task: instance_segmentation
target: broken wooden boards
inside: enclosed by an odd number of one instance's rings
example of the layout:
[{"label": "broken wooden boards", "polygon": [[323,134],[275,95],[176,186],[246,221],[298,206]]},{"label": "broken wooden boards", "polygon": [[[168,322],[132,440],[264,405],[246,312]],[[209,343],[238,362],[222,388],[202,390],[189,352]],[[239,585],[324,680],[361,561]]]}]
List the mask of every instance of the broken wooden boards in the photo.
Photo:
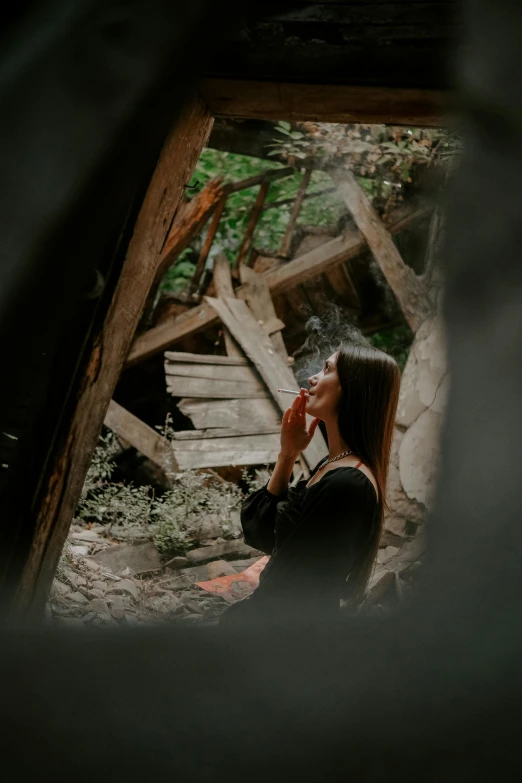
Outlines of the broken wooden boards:
[{"label": "broken wooden boards", "polygon": [[[278,392],[278,388],[288,388],[298,390],[298,386],[291,370],[280,355],[276,351],[272,342],[257,322],[254,316],[244,301],[232,298],[220,299],[205,297],[207,302],[215,309],[221,320],[241,347],[254,366],[265,383],[272,397],[283,413],[288,407],[288,400],[284,399]],[[308,448],[304,451],[303,455],[309,467],[313,468],[327,452],[327,446],[319,430],[316,430],[314,437]]]},{"label": "broken wooden boards", "polygon": [[242,357],[201,356],[195,355],[189,361],[181,353],[166,353],[165,366],[167,389],[173,396],[180,397],[227,399],[257,399],[268,398],[269,394],[262,383],[253,371],[248,361]]},{"label": "broken wooden boards", "polygon": [[168,441],[147,424],[113,400],[111,401],[103,423],[118,436],[126,441],[145,456],[164,470],[177,470],[178,468]]},{"label": "broken wooden boards", "polygon": [[237,465],[271,464],[276,461],[279,450],[280,419],[274,402],[253,366],[244,356],[211,356],[178,352],[166,352],[165,359],[167,389],[174,396],[183,398],[178,405],[179,409],[192,420],[196,430],[174,433],[172,445],[177,464],[183,469]]}]

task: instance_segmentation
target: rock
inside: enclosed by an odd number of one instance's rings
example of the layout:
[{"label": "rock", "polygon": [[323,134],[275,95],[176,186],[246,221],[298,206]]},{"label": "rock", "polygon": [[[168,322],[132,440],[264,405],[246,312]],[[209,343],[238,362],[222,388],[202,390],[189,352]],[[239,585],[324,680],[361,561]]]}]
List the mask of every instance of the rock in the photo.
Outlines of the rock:
[{"label": "rock", "polygon": [[111,600],[111,604],[110,611],[113,618],[117,620],[121,620],[125,619],[125,607],[123,599],[121,596],[114,596]]},{"label": "rock", "polygon": [[101,566],[99,564],[92,560],[88,558],[86,558],[85,560],[84,558],[82,565],[87,567],[90,570],[94,572],[99,571],[101,570]]},{"label": "rock", "polygon": [[115,594],[119,595],[125,593],[130,594],[133,598],[137,600],[139,596],[139,591],[137,586],[130,579],[124,579],[119,582],[114,584],[107,590],[107,594]]},{"label": "rock", "polygon": [[178,569],[183,568],[189,565],[189,562],[187,558],[182,556],[176,556],[167,562],[164,566],[174,570]]},{"label": "rock", "polygon": [[169,590],[176,589],[180,589],[184,587],[192,586],[195,582],[202,581],[207,581],[209,578],[207,566],[203,565],[183,569],[173,572],[172,578],[169,582]]},{"label": "rock", "polygon": [[70,535],[70,538],[75,540],[93,542],[104,541],[97,532],[93,530],[84,530],[80,532],[75,532]]},{"label": "rock", "polygon": [[392,546],[388,546],[383,549],[379,549],[377,557],[377,564],[384,564],[391,560],[399,551],[399,548]]},{"label": "rock", "polygon": [[190,598],[182,597],[182,601],[184,605],[191,613],[196,614],[200,614],[204,612],[204,610],[197,602]]},{"label": "rock", "polygon": [[121,545],[113,546],[95,555],[92,559],[100,565],[116,574],[120,574],[124,571],[130,575],[133,575],[150,571],[160,570],[162,566],[157,548],[150,542],[134,545]]},{"label": "rock", "polygon": [[103,599],[105,596],[105,591],[100,589],[94,588],[92,588],[92,589],[88,591],[89,598],[96,599]]},{"label": "rock", "polygon": [[434,402],[438,389],[442,385],[447,368],[446,357],[446,345],[443,324],[439,315],[431,319],[427,319],[417,330],[401,379],[401,386],[397,412],[397,423],[404,427],[409,427],[425,409],[430,407]]},{"label": "rock", "polygon": [[221,535],[222,531],[221,518],[215,514],[208,514],[203,517],[195,518],[187,523],[185,530],[186,534],[191,541],[199,541],[213,539]]},{"label": "rock", "polygon": [[63,576],[76,588],[85,586],[87,583],[86,579],[72,570],[67,568],[63,569]]},{"label": "rock", "polygon": [[409,428],[402,439],[399,451],[399,467],[402,486],[408,497],[429,507],[433,496],[439,463],[440,451],[439,438],[442,420],[441,415],[427,408]]},{"label": "rock", "polygon": [[261,557],[257,556],[251,558],[238,560],[234,560],[231,564],[236,572],[236,573],[240,573],[256,563],[257,563],[260,558]]},{"label": "rock", "polygon": [[89,605],[89,609],[93,612],[105,615],[109,615],[110,613],[108,604],[105,600],[101,599],[95,599],[90,601]]},{"label": "rock", "polygon": [[71,588],[57,579],[54,579],[52,589],[55,594],[61,596],[65,596],[71,592]]},{"label": "rock", "polygon": [[86,546],[77,546],[71,545],[68,550],[76,557],[82,558],[88,556],[89,552],[89,548]]},{"label": "rock", "polygon": [[89,601],[88,600],[82,593],[76,592],[72,592],[67,596],[69,601],[70,600],[80,604],[85,604]]},{"label": "rock", "polygon": [[89,613],[85,615],[82,619],[82,623],[86,624],[90,622],[97,617],[97,613],[95,612],[89,612]]},{"label": "rock", "polygon": [[209,576],[209,579],[214,579],[221,576],[225,576],[237,573],[236,569],[229,563],[223,560],[217,560],[207,564],[207,568]]},{"label": "rock", "polygon": [[107,583],[100,580],[94,580],[92,583],[92,587],[103,592],[107,590],[108,586]]},{"label": "rock", "polygon": [[194,564],[199,564],[218,559],[237,559],[244,558],[257,554],[257,551],[245,544],[241,539],[237,541],[231,541],[207,547],[203,547],[188,551],[186,556],[189,561]]}]

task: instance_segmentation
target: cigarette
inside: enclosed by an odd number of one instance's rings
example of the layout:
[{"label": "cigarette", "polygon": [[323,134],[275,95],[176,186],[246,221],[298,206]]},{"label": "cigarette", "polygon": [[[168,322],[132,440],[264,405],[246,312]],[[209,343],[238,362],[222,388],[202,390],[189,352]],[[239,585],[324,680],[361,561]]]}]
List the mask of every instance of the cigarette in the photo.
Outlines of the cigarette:
[{"label": "cigarette", "polygon": [[300,395],[300,391],[296,391],[287,389],[278,389],[278,392],[282,393],[286,393],[296,395]]}]

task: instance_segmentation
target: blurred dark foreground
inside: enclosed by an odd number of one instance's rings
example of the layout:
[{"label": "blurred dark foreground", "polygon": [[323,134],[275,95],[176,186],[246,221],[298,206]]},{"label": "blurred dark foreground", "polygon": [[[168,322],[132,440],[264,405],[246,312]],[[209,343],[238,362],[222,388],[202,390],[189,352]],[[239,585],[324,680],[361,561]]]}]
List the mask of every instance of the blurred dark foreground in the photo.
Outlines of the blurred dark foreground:
[{"label": "blurred dark foreground", "polygon": [[457,78],[466,152],[448,203],[449,224],[445,256],[447,280],[445,313],[448,330],[451,391],[443,442],[443,462],[424,573],[413,599],[385,618],[361,620],[334,628],[296,627],[284,633],[248,628],[234,634],[210,628],[165,631],[67,632],[40,626],[4,626],[0,646],[3,780],[143,781],[148,780],[302,780],[421,781],[504,780],[517,763],[522,709],[522,567],[522,485],[520,481],[522,417],[522,222],[519,217],[522,195],[522,5],[472,0],[466,5],[467,30]]}]

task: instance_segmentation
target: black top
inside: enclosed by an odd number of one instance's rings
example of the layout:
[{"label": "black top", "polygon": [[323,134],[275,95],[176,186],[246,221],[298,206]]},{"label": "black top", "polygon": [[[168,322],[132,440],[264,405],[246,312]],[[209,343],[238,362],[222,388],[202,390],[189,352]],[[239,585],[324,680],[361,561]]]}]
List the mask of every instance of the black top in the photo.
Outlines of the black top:
[{"label": "black top", "polygon": [[379,520],[379,505],[373,484],[363,472],[353,467],[341,466],[325,473],[321,480],[307,488],[305,479],[282,495],[275,496],[264,487],[251,494],[242,504],[241,519],[246,544],[273,555],[261,574],[259,586],[250,597],[230,606],[220,618],[220,623],[256,621],[280,621],[285,625],[294,620],[302,622],[337,619],[343,586],[355,560],[366,555],[373,543]]}]

